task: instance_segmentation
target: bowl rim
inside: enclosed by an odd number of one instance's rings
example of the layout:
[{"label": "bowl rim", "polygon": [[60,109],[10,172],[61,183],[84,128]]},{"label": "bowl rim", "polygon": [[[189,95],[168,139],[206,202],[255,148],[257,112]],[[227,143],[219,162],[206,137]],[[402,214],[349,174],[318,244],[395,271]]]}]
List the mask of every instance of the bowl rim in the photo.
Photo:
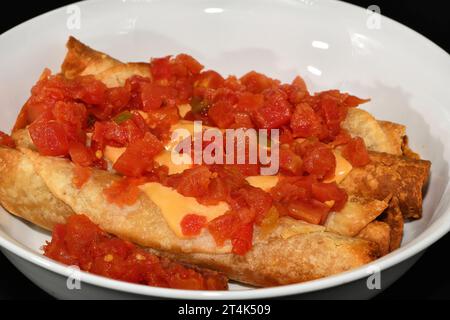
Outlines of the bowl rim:
[{"label": "bowl rim", "polygon": [[[364,266],[331,276],[306,282],[275,287],[248,289],[232,291],[200,291],[163,288],[141,285],[115,280],[81,271],[81,281],[92,285],[123,292],[145,296],[164,298],[187,299],[208,299],[212,300],[229,299],[254,299],[280,297],[305,293],[321,290],[338,286],[370,276],[375,271],[383,271],[419,253],[438,240],[450,231],[450,207],[448,203],[443,213],[439,218],[430,223],[420,235],[404,246],[389,254]],[[55,273],[61,276],[69,277],[72,271],[68,266],[54,261],[25,247],[0,229],[0,247],[28,262]],[[440,54],[450,56],[445,50],[421,34],[397,21],[382,15],[383,22],[399,28],[401,32],[408,32],[432,50],[438,50]],[[55,14],[67,7],[66,5],[44,13],[26,21],[0,34],[0,39],[12,34],[32,21],[42,19]],[[341,6],[361,10],[365,9],[356,5],[339,1],[323,0],[315,0],[322,3]],[[450,182],[448,182],[435,211],[442,209],[444,196],[450,192]],[[105,0],[91,0],[75,2],[69,5],[89,5],[94,2],[100,2]],[[275,2],[286,2],[283,0],[271,0]],[[435,229],[432,233],[429,229]],[[1,214],[11,214],[6,212]]]}]

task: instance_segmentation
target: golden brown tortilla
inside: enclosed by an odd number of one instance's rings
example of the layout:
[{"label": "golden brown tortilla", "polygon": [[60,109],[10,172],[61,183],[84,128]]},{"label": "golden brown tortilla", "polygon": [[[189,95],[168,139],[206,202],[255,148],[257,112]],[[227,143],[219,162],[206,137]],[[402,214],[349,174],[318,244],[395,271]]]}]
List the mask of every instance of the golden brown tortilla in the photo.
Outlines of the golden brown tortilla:
[{"label": "golden brown tortilla", "polygon": [[394,128],[385,123],[379,122],[368,112],[362,109],[356,108],[350,108],[346,117],[341,126],[348,131],[353,136],[360,136],[364,141],[368,150],[387,153],[397,155],[402,155],[401,144],[401,138],[398,140],[396,129],[392,130]]},{"label": "golden brown tortilla", "polygon": [[53,196],[48,189],[44,182],[36,173],[32,161],[17,150],[8,148],[0,147],[0,201],[1,205],[10,212],[46,229],[52,229],[56,223],[64,223],[66,218],[70,215],[74,213],[70,207],[60,200]]},{"label": "golden brown tortilla", "polygon": [[178,254],[156,251],[161,255],[173,258],[179,261],[223,272],[231,279],[256,286],[272,286],[296,283],[321,278],[348,270],[365,264],[372,261],[380,256],[378,244],[362,239],[345,237],[329,232],[314,232],[312,233],[302,234],[285,239],[281,239],[265,243],[255,244],[251,251],[244,256],[228,254]]},{"label": "golden brown tortilla", "polygon": [[[0,188],[0,202],[13,213],[50,230],[54,224],[63,222],[67,216],[75,212],[85,214],[105,231],[144,246],[182,258],[189,256],[216,270],[226,270],[228,276],[233,279],[261,286],[305,281],[333,274],[359,266],[380,256],[378,247],[372,242],[343,236],[324,231],[324,227],[311,225],[292,219],[283,219],[270,237],[259,237],[256,230],[253,249],[243,258],[229,253],[230,247],[217,248],[206,230],[200,237],[192,239],[179,239],[172,232],[157,207],[143,193],[135,205],[122,209],[105,201],[102,190],[119,177],[105,171],[95,170],[89,181],[79,190],[72,185],[73,164],[67,160],[41,156],[32,151],[25,149],[21,152],[13,149],[1,148],[0,157],[0,173],[7,179],[1,179]],[[215,261],[210,265],[203,259]]]},{"label": "golden brown tortilla", "polygon": [[79,75],[96,75],[110,68],[121,65],[123,63],[106,54],[95,50],[82,43],[75,38],[71,36],[66,45],[68,51],[61,67],[62,74],[67,78],[71,79]]},{"label": "golden brown tortilla", "polygon": [[390,203],[389,208],[378,218],[382,221],[386,223],[390,226],[390,246],[389,250],[392,251],[400,247],[402,240],[403,236],[404,224],[404,219],[399,207],[398,199],[394,196]]},{"label": "golden brown tortilla", "polygon": [[346,204],[342,210],[338,212],[334,212],[330,214],[325,224],[327,231],[333,232],[351,237],[355,236],[364,228],[381,214],[388,206],[388,201],[382,200],[368,199],[355,196],[350,196]]},{"label": "golden brown tortilla", "polygon": [[347,192],[347,193],[373,199],[383,200],[390,195],[396,196],[399,202],[399,207],[405,218],[417,219],[421,217],[422,209],[422,189],[427,181],[431,164],[428,160],[417,160],[385,153],[369,152],[371,162],[367,166],[354,168],[340,184]]},{"label": "golden brown tortilla", "polygon": [[358,237],[372,242],[377,243],[380,250],[380,255],[385,255],[391,251],[390,248],[391,237],[390,239],[391,232],[391,228],[387,223],[379,221],[373,221],[364,228],[358,235]]}]

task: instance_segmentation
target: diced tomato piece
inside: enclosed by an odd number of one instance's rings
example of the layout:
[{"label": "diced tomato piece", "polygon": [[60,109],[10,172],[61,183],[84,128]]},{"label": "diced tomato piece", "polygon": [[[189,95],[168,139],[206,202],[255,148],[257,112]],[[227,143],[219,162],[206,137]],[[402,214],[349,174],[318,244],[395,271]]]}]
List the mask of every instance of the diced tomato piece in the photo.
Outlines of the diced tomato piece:
[{"label": "diced tomato piece", "polygon": [[237,215],[233,213],[227,213],[227,214],[220,216],[208,223],[208,229],[215,240],[217,245],[223,246],[226,240],[231,240],[232,246],[232,251],[234,254],[243,255],[249,251],[252,247],[253,229],[253,223],[242,223]]},{"label": "diced tomato piece", "polygon": [[148,132],[147,132],[144,137],[133,142],[129,145],[125,151],[116,162],[113,167],[116,171],[123,175],[130,177],[139,177],[143,175],[148,171],[152,169],[154,163],[153,158],[163,150],[163,144],[155,136]]},{"label": "diced tomato piece", "polygon": [[145,183],[147,179],[141,178],[138,179],[134,178],[125,177],[113,182],[109,187],[104,189],[103,192],[104,195],[109,202],[115,204],[120,207],[129,206],[135,204],[138,199],[141,192],[138,186]]},{"label": "diced tomato piece", "polygon": [[348,198],[348,196],[344,189],[338,187],[338,186],[335,182],[331,183],[323,183],[317,182],[312,184],[312,194],[315,199],[322,202],[333,200],[334,204],[332,210],[336,211],[340,211],[344,206]]},{"label": "diced tomato piece", "polygon": [[212,177],[212,173],[207,167],[203,166],[197,166],[193,168],[188,169],[181,173],[168,178],[167,183],[170,186],[175,189],[180,193],[185,196],[196,197],[201,197],[207,195],[209,190],[209,185]]},{"label": "diced tomato piece", "polygon": [[246,222],[246,223],[255,221],[258,225],[262,221],[266,214],[272,206],[272,198],[269,193],[266,192],[259,188],[253,187],[249,185],[243,187],[231,194],[234,201],[240,201],[240,203],[234,204],[233,208],[241,217],[241,210],[246,207],[254,211],[254,214],[250,213],[246,218],[250,218],[246,221],[242,216],[240,220]]},{"label": "diced tomato piece", "polygon": [[67,251],[67,247],[64,243],[67,232],[66,231],[66,225],[61,224],[57,224],[54,228],[52,234],[52,241],[49,242],[44,246],[45,256],[65,264],[68,265],[74,265],[78,263],[78,260],[76,256],[72,255]]},{"label": "diced tomato piece", "polygon": [[249,183],[245,179],[245,177],[239,169],[232,165],[218,165],[211,168],[211,170],[217,173],[217,178],[223,181],[228,186],[233,190],[236,190],[242,187],[247,185]]},{"label": "diced tomato piece", "polygon": [[208,229],[211,234],[215,240],[216,244],[219,246],[223,246],[226,240],[231,239],[236,230],[239,225],[239,219],[234,213],[228,213],[223,215],[216,218],[208,223]]},{"label": "diced tomato piece", "polygon": [[126,143],[130,144],[131,143],[135,142],[135,141],[143,138],[147,130],[145,122],[139,114],[133,114],[131,119],[124,121],[121,123],[119,125],[121,133],[126,139]]},{"label": "diced tomato piece", "polygon": [[151,112],[152,110],[157,109],[165,105],[169,104],[171,99],[173,100],[172,104],[176,103],[175,102],[176,92],[173,88],[167,86],[163,86],[154,83],[150,83],[142,85],[141,90],[141,97],[143,109],[144,111]]},{"label": "diced tomato piece", "polygon": [[251,117],[248,113],[240,112],[238,112],[234,114],[234,123],[233,128],[253,128],[254,126]]},{"label": "diced tomato piece", "polygon": [[146,121],[150,128],[157,130],[161,128],[165,130],[169,129],[171,125],[172,125],[178,122],[180,118],[179,116],[177,107],[164,107],[166,108],[161,108],[157,110],[153,110],[152,112],[148,113],[148,118]]},{"label": "diced tomato piece", "polygon": [[38,120],[33,123],[29,128],[29,132],[32,139],[40,154],[47,156],[66,156],[69,151],[69,143],[68,138],[64,129],[63,125],[53,120],[48,121],[44,120]]},{"label": "diced tomato piece", "polygon": [[112,88],[108,88],[106,92],[105,101],[105,103],[111,104],[114,108],[116,112],[116,113],[120,110],[127,106],[128,103],[131,97],[131,94],[129,90],[125,87],[116,87]]},{"label": "diced tomato piece", "polygon": [[88,167],[80,166],[82,165],[75,164],[73,171],[74,176],[72,181],[76,188],[81,189],[90,178],[92,174],[92,168]]},{"label": "diced tomato piece", "polygon": [[303,171],[303,161],[301,157],[293,152],[293,151],[289,149],[281,148],[279,151],[279,163],[280,167],[284,172],[289,174],[292,175],[301,175]]},{"label": "diced tomato piece", "polygon": [[96,159],[93,151],[89,148],[85,146],[85,145],[78,142],[74,142],[70,144],[69,150],[69,154],[71,158],[72,162],[85,167],[91,166]]},{"label": "diced tomato piece", "polygon": [[27,124],[30,124],[37,120],[43,114],[50,111],[53,107],[53,105],[44,103],[31,103],[27,102],[27,103],[24,108],[25,108],[27,117]]},{"label": "diced tomato piece", "polygon": [[305,83],[303,79],[301,77],[297,76],[290,85],[288,84],[284,84],[280,86],[281,89],[287,93],[289,102],[294,105],[301,103],[308,94],[307,88]]},{"label": "diced tomato piece", "polygon": [[226,183],[227,182],[217,177],[216,178],[210,179],[210,182],[208,188],[209,189],[207,197],[203,197],[200,199],[202,204],[209,205],[214,205],[221,201],[227,201],[230,193],[231,189],[230,185]]},{"label": "diced tomato piece", "polygon": [[225,101],[218,101],[212,105],[208,112],[209,117],[217,127],[222,128],[229,128],[233,124],[235,119],[233,110],[233,106],[229,103]]},{"label": "diced tomato piece", "polygon": [[271,189],[271,194],[274,200],[278,202],[289,202],[295,200],[309,200],[312,196],[312,190],[311,192],[312,183],[316,181],[313,177],[309,176],[303,177],[282,177],[279,181],[276,186]]},{"label": "diced tomato piece", "polygon": [[261,94],[254,94],[247,92],[243,92],[239,97],[239,98],[236,111],[246,112],[250,114],[254,113],[256,111],[264,106],[264,96]]},{"label": "diced tomato piece", "polygon": [[82,256],[86,254],[85,247],[95,242],[99,232],[99,228],[89,220],[86,216],[82,215],[73,215],[68,218],[66,227],[64,241],[67,247],[67,249],[72,255],[77,256]]},{"label": "diced tomato piece", "polygon": [[223,86],[228,89],[236,92],[239,91],[245,91],[245,87],[239,80],[236,76],[231,75],[226,78]]},{"label": "diced tomato piece", "polygon": [[138,140],[143,138],[147,130],[146,124],[142,117],[137,113],[131,113],[131,118],[123,121],[119,124],[114,121],[100,122],[95,123],[92,139],[101,150],[106,145],[117,147],[123,147]]},{"label": "diced tomato piece", "polygon": [[307,86],[303,78],[299,76],[296,76],[293,81],[292,84],[292,86],[300,90],[307,92]]},{"label": "diced tomato piece", "polygon": [[262,74],[253,71],[250,72],[241,77],[240,82],[246,87],[247,91],[251,92],[252,93],[260,93],[267,89],[268,89],[274,86],[277,82]]},{"label": "diced tomato piece", "polygon": [[311,143],[308,141],[306,141],[301,144],[306,146],[303,152],[303,169],[308,173],[317,177],[322,178],[330,176],[335,173],[336,163],[336,159],[333,152],[331,148],[321,143]]},{"label": "diced tomato piece", "polygon": [[80,76],[75,78],[70,85],[69,90],[71,91],[71,95],[73,99],[78,99],[88,104],[92,104],[95,105],[104,103],[105,95],[107,89],[106,85],[102,82],[98,80],[93,76],[89,75],[90,76]]},{"label": "diced tomato piece", "polygon": [[323,131],[323,127],[320,118],[310,106],[306,103],[301,103],[297,105],[290,121],[290,125],[292,132],[295,137],[301,137],[306,138],[316,136],[314,137],[318,137],[322,135]]},{"label": "diced tomato piece", "polygon": [[291,130],[290,129],[286,127],[282,127],[280,131],[279,137],[279,141],[280,145],[286,144],[290,144],[294,142],[294,137]]},{"label": "diced tomato piece", "polygon": [[343,146],[342,153],[343,157],[349,161],[353,166],[358,167],[364,166],[370,163],[370,158],[366,147],[364,141],[361,137],[355,137],[347,144]]},{"label": "diced tomato piece", "polygon": [[341,128],[340,132],[330,144],[332,147],[343,145],[349,143],[351,140],[352,139],[350,135],[346,130]]},{"label": "diced tomato piece", "polygon": [[0,132],[0,145],[9,147],[11,148],[15,148],[16,145],[13,139],[8,135],[1,131]]},{"label": "diced tomato piece", "polygon": [[147,285],[184,289],[211,290],[222,290],[227,288],[226,280],[223,276],[213,273],[197,271],[167,259],[156,256],[145,251],[132,243],[107,234],[84,215],[73,215],[68,218],[65,225],[59,224],[54,228],[52,239],[44,248],[45,255],[62,263],[79,266],[81,270],[124,281]]},{"label": "diced tomato piece", "polygon": [[340,125],[342,120],[345,119],[346,111],[346,107],[338,105],[337,100],[328,98],[323,98],[320,105],[323,113],[324,119],[328,129],[331,136],[334,137],[339,134],[340,130]]},{"label": "diced tomato piece", "polygon": [[316,200],[312,199],[308,201],[303,201],[299,200],[295,201],[289,203],[287,208],[289,216],[290,216],[296,219],[305,221],[312,224],[320,224],[324,222],[330,210],[328,206]]},{"label": "diced tomato piece", "polygon": [[170,78],[172,74],[171,70],[170,61],[170,56],[165,56],[167,57],[160,58],[156,58],[152,59],[150,63],[150,67],[153,78],[157,80]]},{"label": "diced tomato piece", "polygon": [[202,229],[207,226],[207,218],[204,216],[199,215],[195,214],[186,214],[188,215],[184,216],[180,223],[183,235],[190,237],[199,235]]},{"label": "diced tomato piece", "polygon": [[176,56],[175,61],[177,63],[179,63],[186,67],[188,70],[192,75],[196,75],[200,73],[203,68],[203,65],[202,65],[195,59],[191,56],[186,54],[180,54]]},{"label": "diced tomato piece", "polygon": [[87,111],[85,106],[81,103],[69,102],[58,101],[52,110],[53,115],[55,119],[58,123],[62,124],[68,137],[72,141],[76,141],[85,142],[85,134],[82,130],[86,127],[87,121]]},{"label": "diced tomato piece", "polygon": [[105,97],[104,101],[100,104],[92,106],[89,110],[95,117],[101,120],[106,120],[110,119],[113,115],[118,113],[125,109],[128,105],[131,99],[131,90],[129,85],[125,85],[125,87],[120,87],[108,88],[105,93]]},{"label": "diced tomato piece", "polygon": [[216,89],[223,86],[224,84],[224,79],[220,74],[216,72],[211,70],[206,70],[208,71],[201,72],[196,78],[196,82],[195,80],[194,86],[198,88],[205,88]]},{"label": "diced tomato piece", "polygon": [[252,247],[253,237],[253,223],[248,223],[250,224],[245,224],[240,226],[236,232],[234,233],[232,241],[232,253],[236,254],[237,255],[244,255],[249,251],[250,251]]},{"label": "diced tomato piece", "polygon": [[255,112],[253,116],[254,117],[254,121],[258,126],[260,128],[270,129],[274,128],[278,128],[284,125],[289,123],[291,116],[291,106],[287,100],[287,96],[282,90],[278,89],[268,89],[263,92],[265,99],[264,106]]}]

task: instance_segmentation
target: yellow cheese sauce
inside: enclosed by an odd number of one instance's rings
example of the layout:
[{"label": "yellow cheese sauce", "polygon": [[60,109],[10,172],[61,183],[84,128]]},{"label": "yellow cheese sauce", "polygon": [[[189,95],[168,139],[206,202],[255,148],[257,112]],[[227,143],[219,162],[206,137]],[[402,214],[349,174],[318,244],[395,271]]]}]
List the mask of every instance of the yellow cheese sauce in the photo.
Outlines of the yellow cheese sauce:
[{"label": "yellow cheese sauce", "polygon": [[182,195],[172,188],[166,187],[159,183],[153,182],[145,184],[140,187],[145,193],[159,208],[165,220],[176,235],[181,238],[185,238],[181,230],[181,220],[188,214],[195,214],[205,216],[208,222],[226,213],[229,209],[228,203],[222,202],[216,205],[207,206],[200,204],[194,197],[187,197]]}]

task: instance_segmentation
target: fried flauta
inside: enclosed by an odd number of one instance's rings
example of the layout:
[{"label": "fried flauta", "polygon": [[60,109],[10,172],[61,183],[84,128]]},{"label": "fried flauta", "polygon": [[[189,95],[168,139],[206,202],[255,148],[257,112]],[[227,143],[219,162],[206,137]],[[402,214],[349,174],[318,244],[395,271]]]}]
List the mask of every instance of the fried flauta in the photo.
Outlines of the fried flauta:
[{"label": "fried flauta", "polygon": [[102,52],[97,51],[89,47],[71,36],[66,45],[68,51],[61,67],[61,72],[66,78],[71,79],[79,75],[94,75],[94,76],[103,72],[110,68],[122,65],[123,63]]},{"label": "fried flauta", "polygon": [[234,280],[258,286],[271,286],[289,284],[321,278],[351,269],[369,262],[379,257],[380,251],[376,243],[362,239],[345,237],[329,232],[313,232],[293,236],[287,239],[279,239],[264,243],[255,244],[251,251],[244,256],[229,254],[176,254],[158,251],[159,254],[177,259],[179,261],[221,271]]},{"label": "fried flauta", "polygon": [[348,131],[353,136],[357,136],[363,138],[367,148],[372,151],[383,152],[395,155],[402,155],[401,145],[402,137],[404,134],[404,127],[393,123],[377,121],[369,112],[358,108],[350,108],[346,118],[342,124],[342,127]]},{"label": "fried flauta", "polygon": [[[206,229],[200,237],[189,239],[179,239],[169,228],[158,208],[143,193],[135,205],[123,208],[107,202],[102,190],[120,177],[111,173],[94,169],[91,178],[80,190],[73,185],[73,164],[67,160],[41,156],[34,152],[25,149],[21,152],[13,149],[2,148],[0,155],[0,174],[11,178],[1,180],[0,202],[13,213],[50,230],[54,224],[64,222],[65,218],[74,213],[83,213],[107,232],[141,245],[171,255],[189,263],[194,263],[224,272],[230,278],[255,285],[262,286],[299,282],[314,279],[348,270],[369,262],[380,256],[379,248],[375,243],[365,240],[343,236],[326,231],[324,227],[312,225],[289,218],[282,219],[268,237],[259,235],[259,230],[255,230],[254,248],[242,258],[230,253],[230,246],[217,247]],[[30,196],[14,197],[19,192]]]},{"label": "fried flauta", "polygon": [[338,212],[332,212],[325,223],[327,231],[329,231],[348,236],[354,237],[371,222],[377,218],[388,206],[388,199],[384,200],[369,199],[355,196],[350,196],[344,208]]},{"label": "fried flauta", "polygon": [[397,198],[393,197],[388,208],[378,219],[386,223],[390,226],[390,245],[389,250],[392,251],[399,248],[401,244],[403,236],[404,224],[404,219],[399,207]]},{"label": "fried flauta", "polygon": [[51,230],[56,223],[64,223],[66,218],[74,213],[71,208],[62,201],[53,196],[42,179],[37,175],[31,160],[20,152],[16,150],[8,148],[0,147],[0,201],[2,206],[10,212],[46,229]]},{"label": "fried flauta", "polygon": [[73,37],[70,37],[66,45],[68,50],[64,61],[61,67],[61,72],[65,77],[70,79],[76,76],[90,75],[94,76],[108,87],[124,86],[125,80],[134,75],[151,78],[150,68],[148,63],[124,63],[108,55],[90,48]]},{"label": "fried flauta", "polygon": [[353,168],[346,178],[339,184],[350,194],[368,198],[382,200],[391,195],[397,197],[400,209],[405,218],[416,219],[420,218],[422,213],[422,190],[428,179],[431,162],[424,160],[417,160],[404,157],[391,155],[386,153],[370,152],[370,163],[363,167]]},{"label": "fried flauta", "polygon": [[359,238],[365,239],[372,242],[377,243],[378,246],[382,255],[385,255],[392,251],[390,246],[391,242],[391,229],[388,223],[378,221],[374,221],[369,224],[363,229],[362,229],[358,235]]},{"label": "fried flauta", "polygon": [[[267,286],[287,284],[316,279],[352,269],[365,264],[397,248],[401,242],[403,231],[403,218],[420,218],[422,202],[422,188],[428,177],[430,165],[428,161],[407,158],[401,155],[409,155],[404,126],[390,122],[377,120],[366,111],[351,108],[343,126],[353,136],[361,136],[370,151],[370,163],[363,167],[353,167],[340,185],[349,195],[349,200],[340,212],[332,212],[323,226],[308,223],[288,217],[281,217],[268,229],[255,225],[253,235],[253,248],[243,256],[232,254],[232,242],[228,239],[224,245],[218,246],[207,228],[203,228],[199,236],[182,238],[169,223],[179,223],[159,207],[150,189],[139,186],[137,203],[119,206],[106,197],[104,191],[122,178],[112,170],[108,171],[91,168],[89,179],[81,187],[75,184],[75,165],[67,159],[40,156],[37,152],[27,128],[26,112],[22,111],[12,136],[17,146],[16,150],[0,147],[0,203],[12,213],[49,230],[57,223],[63,223],[67,217],[73,214],[84,214],[106,232],[131,241],[159,254],[190,264],[206,267],[223,272],[232,279],[257,286]],[[60,73],[65,77],[71,79],[77,76],[92,76],[101,81],[108,87],[123,86],[131,76],[152,77],[148,63],[124,63],[103,53],[92,49],[72,37],[67,44],[68,51]],[[174,199],[172,194],[164,199]]]}]

